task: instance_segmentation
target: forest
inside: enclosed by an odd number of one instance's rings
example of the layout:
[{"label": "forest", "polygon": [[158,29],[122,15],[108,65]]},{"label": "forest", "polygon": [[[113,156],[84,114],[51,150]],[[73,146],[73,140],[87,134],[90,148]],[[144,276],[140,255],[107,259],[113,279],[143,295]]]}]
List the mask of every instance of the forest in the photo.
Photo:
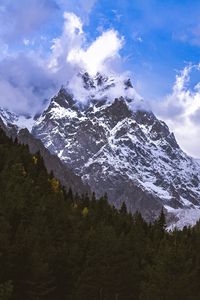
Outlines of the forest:
[{"label": "forest", "polygon": [[171,232],[166,231],[166,223],[163,211],[154,223],[146,223],[139,212],[134,215],[129,214],[124,203],[119,211],[109,204],[105,193],[100,199],[96,199],[95,194],[89,195],[79,195],[70,188],[66,191],[52,173],[48,174],[45,168],[42,158],[39,153],[34,155],[30,154],[28,147],[10,139],[0,129],[0,300],[118,300],[200,300],[200,222],[193,227],[185,227],[181,230],[176,229]]}]

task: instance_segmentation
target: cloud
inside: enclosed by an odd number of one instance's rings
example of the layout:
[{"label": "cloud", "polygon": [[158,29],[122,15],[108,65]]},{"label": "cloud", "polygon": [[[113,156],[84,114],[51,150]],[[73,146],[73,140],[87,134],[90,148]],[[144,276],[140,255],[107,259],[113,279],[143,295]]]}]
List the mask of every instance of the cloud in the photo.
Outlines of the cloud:
[{"label": "cloud", "polygon": [[127,78],[128,74],[123,73],[119,76],[121,72],[121,68],[120,64],[122,60],[120,55],[120,51],[124,44],[124,38],[120,36],[116,30],[112,29],[103,32],[92,42],[88,43],[87,36],[83,30],[83,24],[80,18],[73,13],[65,12],[64,15],[64,23],[62,35],[53,40],[52,51],[49,60],[48,66],[51,71],[59,81],[60,85],[69,81],[68,87],[74,95],[76,99],[83,103],[87,102],[87,100],[91,92],[84,89],[82,79],[77,74],[87,71],[91,76],[95,76],[99,72],[107,76],[114,76],[117,82],[117,87],[110,90],[109,98],[115,100],[115,97],[124,96],[124,87],[123,82],[125,78]]},{"label": "cloud", "polygon": [[55,92],[55,84],[53,79],[50,73],[45,68],[38,58],[33,56],[24,54],[20,54],[15,57],[8,57],[0,62],[0,85],[1,95],[0,102],[2,107],[5,107],[17,113],[27,114],[34,115],[42,110],[45,99],[47,98]]},{"label": "cloud", "polygon": [[0,40],[2,40],[6,43],[11,44],[30,39],[35,33],[37,35],[41,31],[46,30],[48,26],[51,21],[56,21],[59,25],[61,14],[62,16],[63,11],[71,11],[75,13],[81,17],[85,23],[89,21],[89,16],[97,0],[73,0],[75,1],[67,0],[19,0],[21,1],[13,0],[1,0],[0,7]]},{"label": "cloud", "polygon": [[62,35],[53,40],[53,43],[51,48],[52,52],[50,56],[48,68],[53,72],[57,72],[60,71],[64,68],[66,72],[66,70],[67,63],[67,57],[69,53],[73,49],[80,49],[84,41],[84,36],[82,26],[83,28],[83,25],[80,19],[75,14],[66,12],[64,14],[64,23]]},{"label": "cloud", "polygon": [[54,39],[52,47],[52,54],[49,63],[49,67],[55,72],[62,68],[70,65],[75,68],[82,69],[86,69],[92,76],[98,72],[108,72],[107,66],[112,60],[116,60],[120,57],[119,52],[123,45],[123,38],[119,36],[118,32],[112,29],[102,33],[95,41],[88,45],[87,44],[86,36],[83,31],[83,25],[80,19],[75,14],[64,12],[64,20],[65,20],[62,34],[59,38]]},{"label": "cloud", "polygon": [[95,75],[98,72],[108,73],[107,65],[107,61],[108,62],[119,57],[119,52],[123,45],[123,38],[120,38],[117,31],[113,30],[109,30],[102,33],[102,35],[97,38],[87,49],[77,48],[72,49],[68,54],[67,59],[68,62],[74,65],[82,66],[82,68],[87,70],[91,75]]},{"label": "cloud", "polygon": [[200,127],[200,64],[196,65],[188,65],[176,76],[176,80],[171,94],[167,96],[166,100],[159,104],[154,102],[153,108],[157,115],[166,121],[169,126],[174,133],[181,147],[187,152],[192,155],[196,157],[200,157],[200,141],[199,137]]},{"label": "cloud", "polygon": [[41,28],[42,25],[45,24],[58,8],[56,2],[47,0],[22,0],[18,1],[8,0],[2,0],[0,8],[0,37],[6,42],[12,43],[21,40]]},{"label": "cloud", "polygon": [[97,1],[98,0],[73,0],[75,1],[67,0],[55,0],[56,2],[62,10],[66,11],[70,11],[81,17],[84,23],[88,23],[89,19],[89,16]]},{"label": "cloud", "polygon": [[[83,84],[77,74],[85,70],[91,75],[95,75],[98,72],[102,72],[106,75],[111,74],[117,76],[118,67],[120,67],[121,57],[119,53],[123,45],[124,40],[115,29],[111,29],[101,33],[95,40],[88,42],[87,36],[83,29],[83,22],[78,16],[70,12],[65,12],[63,16],[64,22],[62,32],[57,38],[53,39],[49,55],[45,52],[35,50],[34,48],[28,47],[31,42],[29,39],[23,39],[23,42],[26,46],[22,52],[19,51],[12,54],[8,52],[0,62],[0,70],[1,106],[6,107],[11,110],[18,113],[29,113],[33,115],[42,110],[44,100],[48,99],[56,93],[61,86],[70,82],[69,86],[73,94],[76,96],[77,100],[84,101],[84,91]],[[121,87],[117,92],[121,93]],[[112,96],[114,97],[114,90]]]}]

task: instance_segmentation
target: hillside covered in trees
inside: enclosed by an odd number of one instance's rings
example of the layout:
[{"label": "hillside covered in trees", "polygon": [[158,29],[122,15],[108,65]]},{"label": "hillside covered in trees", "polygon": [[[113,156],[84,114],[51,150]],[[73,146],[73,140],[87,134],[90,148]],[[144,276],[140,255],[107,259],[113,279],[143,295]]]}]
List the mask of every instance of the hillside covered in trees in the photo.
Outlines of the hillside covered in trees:
[{"label": "hillside covered in trees", "polygon": [[18,300],[126,300],[200,300],[200,223],[192,228],[185,228],[181,231],[166,232],[165,227],[165,217],[162,211],[159,219],[152,224],[147,224],[138,213],[133,216],[127,213],[124,203],[119,211],[108,204],[106,194],[101,198],[97,200],[94,194],[91,199],[87,195],[79,195],[70,189],[66,192],[55,177],[47,172],[40,154],[31,155],[27,146],[21,145],[11,140],[0,129],[0,300],[6,300],[10,299]]}]

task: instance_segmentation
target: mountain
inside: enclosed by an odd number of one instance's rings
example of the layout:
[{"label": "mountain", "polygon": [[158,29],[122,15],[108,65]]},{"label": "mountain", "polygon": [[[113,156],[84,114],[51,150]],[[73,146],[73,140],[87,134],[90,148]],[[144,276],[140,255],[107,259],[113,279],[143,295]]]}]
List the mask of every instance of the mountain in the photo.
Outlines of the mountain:
[{"label": "mountain", "polygon": [[121,206],[122,200],[126,203],[128,210],[133,213],[139,209],[147,220],[152,220],[157,216],[163,205],[167,213],[169,222],[175,223],[180,227],[186,224],[193,224],[200,216],[200,167],[199,162],[190,157],[181,150],[174,136],[165,123],[157,119],[151,111],[145,108],[145,104],[134,91],[131,81],[120,78],[107,77],[99,73],[93,77],[86,73],[79,74],[75,94],[71,88],[71,83],[61,89],[57,95],[52,98],[49,106],[37,120],[32,130],[32,134],[41,140],[51,153],[56,154],[65,165],[72,168],[74,172],[100,196],[106,191],[110,202],[117,207]]},{"label": "mountain", "polygon": [[[69,167],[63,165],[63,164],[57,156],[50,153],[48,149],[47,150],[41,141],[36,138],[29,132],[27,128],[21,128],[18,126],[26,127],[27,124],[30,124],[30,120],[24,117],[20,117],[15,114],[10,112],[7,110],[0,109],[0,126],[6,134],[6,135],[10,137],[14,140],[17,139],[20,144],[28,145],[30,153],[34,154],[39,152],[42,157],[44,161],[45,166],[48,172],[53,172],[55,177],[60,181],[62,185],[68,189],[71,187],[73,191],[80,193],[91,193],[90,189],[88,185],[83,183],[80,177],[73,172]],[[22,122],[23,118],[25,121],[24,123]]]}]

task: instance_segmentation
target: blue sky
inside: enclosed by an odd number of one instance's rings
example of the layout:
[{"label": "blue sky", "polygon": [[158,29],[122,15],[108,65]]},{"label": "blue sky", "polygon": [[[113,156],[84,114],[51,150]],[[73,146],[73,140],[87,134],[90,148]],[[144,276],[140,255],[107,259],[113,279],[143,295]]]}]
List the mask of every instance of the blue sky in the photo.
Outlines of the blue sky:
[{"label": "blue sky", "polygon": [[[83,1],[77,0],[71,1],[41,0],[43,1],[31,0],[24,0],[20,1],[14,0],[2,0],[1,6],[3,11],[4,4],[6,10],[3,14],[2,21],[3,25],[1,30],[2,40],[7,43],[11,52],[16,50],[27,51],[27,48],[40,49],[47,54],[51,45],[52,39],[57,37],[62,32],[63,14],[64,11],[71,11],[77,14],[82,20],[84,25],[84,29],[87,34],[88,41],[93,40],[103,31],[113,28],[118,31],[120,35],[124,37],[125,41],[124,46],[120,53],[124,59],[123,67],[133,72],[133,79],[137,83],[139,92],[146,98],[151,99],[162,99],[163,95],[170,92],[176,73],[184,67],[188,62],[198,63],[200,54],[200,24],[199,20],[200,6],[200,1],[196,0],[191,1],[187,0],[136,0],[132,1],[128,0],[109,0]],[[23,45],[23,38],[30,41],[29,47]],[[17,23],[12,26],[12,22],[11,18],[15,18]],[[31,11],[26,16],[26,10]],[[24,13],[20,14],[21,9]]]},{"label": "blue sky", "polygon": [[[200,157],[200,145],[196,141],[199,128],[198,116],[200,116],[199,93],[195,88],[200,80],[199,69],[198,65],[200,60],[200,0],[132,0],[30,0],[0,0],[0,86],[2,93],[0,100],[1,106],[7,106],[19,112],[30,113],[30,106],[35,114],[42,109],[45,99],[50,97],[60,85],[65,83],[72,74],[72,61],[73,67],[80,63],[89,66],[89,63],[99,65],[111,60],[109,67],[117,66],[118,72],[129,71],[136,90],[145,99],[151,102],[158,116],[164,119],[175,133],[186,151]],[[193,130],[194,134],[193,138],[194,146],[184,143],[181,133],[184,129],[188,135]],[[99,55],[105,51],[104,57],[96,64],[95,57],[88,62],[87,56],[97,50]],[[70,22],[75,22],[79,33],[75,32],[70,36]],[[104,45],[97,49],[98,44],[94,42],[103,36],[101,41]],[[79,49],[71,54],[71,60],[63,67],[68,56],[75,49]],[[191,111],[189,117],[186,112],[187,108],[195,106]],[[185,80],[180,88],[176,88],[181,80]],[[112,49],[111,42],[116,44]],[[78,18],[72,17],[72,13]],[[109,32],[106,38],[105,32]],[[50,69],[44,66],[51,66]]]},{"label": "blue sky", "polygon": [[87,31],[93,35],[98,34],[98,32],[92,29],[101,27],[104,29],[113,28],[117,29],[121,35],[125,36],[125,45],[121,53],[128,58],[124,66],[132,70],[136,80],[140,81],[141,86],[140,91],[145,97],[157,99],[161,97],[168,92],[170,92],[177,70],[181,70],[187,62],[198,63],[200,52],[200,24],[199,20],[200,8],[200,1],[170,0],[131,1],[127,0],[119,1],[109,1],[103,0],[96,3],[92,13]]}]

